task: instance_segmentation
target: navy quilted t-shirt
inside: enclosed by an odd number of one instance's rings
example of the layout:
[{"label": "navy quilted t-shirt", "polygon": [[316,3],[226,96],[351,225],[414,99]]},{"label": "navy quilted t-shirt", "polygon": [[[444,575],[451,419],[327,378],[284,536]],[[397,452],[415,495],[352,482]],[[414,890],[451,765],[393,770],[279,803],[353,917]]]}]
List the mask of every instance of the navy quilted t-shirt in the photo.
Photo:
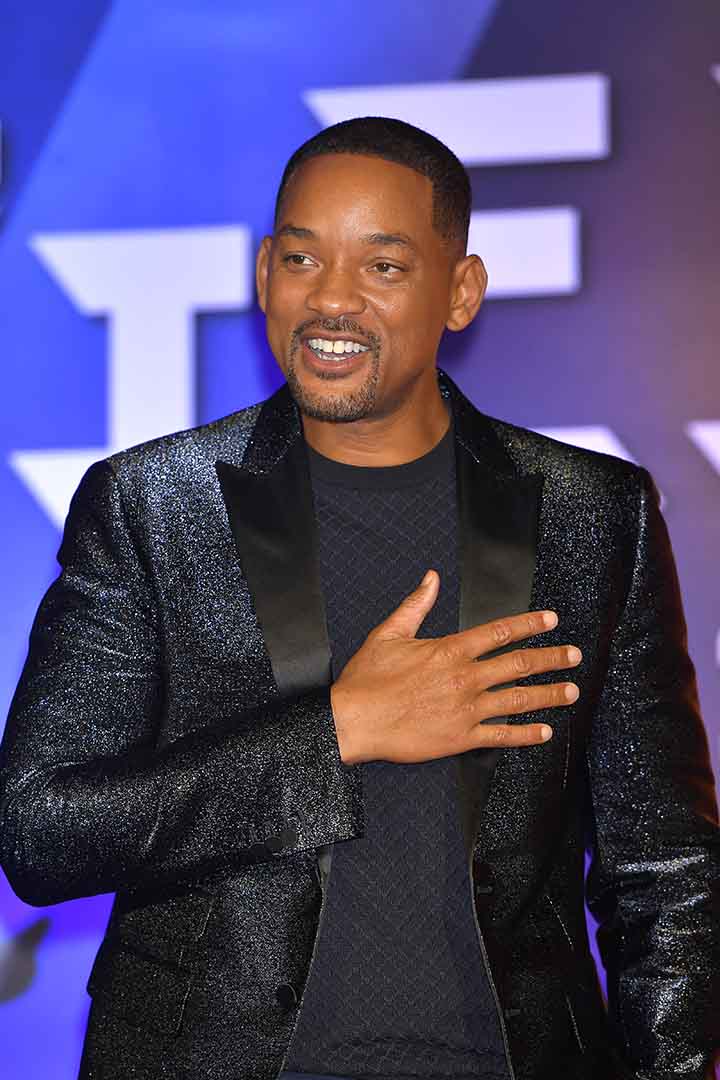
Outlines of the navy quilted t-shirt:
[{"label": "navy quilted t-shirt", "polygon": [[[361,765],[367,829],[362,837],[335,843],[317,947],[287,1058],[287,1070],[367,1080],[507,1080],[508,1072],[496,1007],[486,975],[474,921],[469,874],[460,827],[455,758],[451,757],[411,765],[377,761]],[[319,536],[319,556],[334,679],[371,629],[384,619],[433,567],[440,573],[440,594],[417,636],[438,636],[457,631],[459,603],[458,537],[453,424],[440,442],[423,457],[395,467],[359,467],[332,461],[308,447]]]}]

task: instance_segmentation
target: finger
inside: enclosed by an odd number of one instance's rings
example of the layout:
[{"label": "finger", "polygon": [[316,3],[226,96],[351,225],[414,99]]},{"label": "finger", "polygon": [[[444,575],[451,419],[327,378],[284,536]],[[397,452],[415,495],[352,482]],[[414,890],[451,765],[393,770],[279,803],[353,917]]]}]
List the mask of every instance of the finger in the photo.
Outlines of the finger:
[{"label": "finger", "polygon": [[481,689],[493,687],[539,673],[575,667],[582,659],[582,653],[577,647],[570,645],[538,647],[517,649],[489,659],[482,659],[468,667],[472,681]]},{"label": "finger", "polygon": [[461,631],[445,639],[447,644],[451,643],[458,649],[459,655],[468,659],[475,659],[515,641],[519,641],[554,628],[559,620],[555,611],[533,611],[505,617]]},{"label": "finger", "polygon": [[482,692],[475,701],[473,709],[481,723],[488,719],[568,705],[577,700],[580,692],[577,684],[570,682],[563,682],[540,686],[517,686],[506,689]]},{"label": "finger", "polygon": [[400,637],[411,638],[415,636],[426,616],[436,601],[439,589],[439,576],[437,571],[429,570],[418,587],[403,600],[400,604],[376,629],[377,635],[385,639]]},{"label": "finger", "polygon": [[546,742],[552,737],[552,728],[545,724],[525,724],[521,725],[499,724],[478,724],[471,732],[472,748],[513,747],[534,745]]}]

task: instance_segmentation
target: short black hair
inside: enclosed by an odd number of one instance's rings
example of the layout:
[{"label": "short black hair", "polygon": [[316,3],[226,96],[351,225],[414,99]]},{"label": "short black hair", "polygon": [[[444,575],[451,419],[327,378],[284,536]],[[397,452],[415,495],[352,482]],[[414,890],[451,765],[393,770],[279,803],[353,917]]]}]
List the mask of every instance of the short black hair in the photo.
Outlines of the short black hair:
[{"label": "short black hair", "polygon": [[395,118],[371,116],[348,119],[327,127],[306,141],[292,154],[283,172],[276,198],[274,218],[276,225],[283,197],[290,178],[303,163],[316,156],[327,154],[352,153],[374,156],[409,167],[429,179],[433,190],[433,225],[447,242],[460,244],[464,254],[467,245],[472,199],[470,180],[466,170],[455,154],[441,141],[424,130]]}]

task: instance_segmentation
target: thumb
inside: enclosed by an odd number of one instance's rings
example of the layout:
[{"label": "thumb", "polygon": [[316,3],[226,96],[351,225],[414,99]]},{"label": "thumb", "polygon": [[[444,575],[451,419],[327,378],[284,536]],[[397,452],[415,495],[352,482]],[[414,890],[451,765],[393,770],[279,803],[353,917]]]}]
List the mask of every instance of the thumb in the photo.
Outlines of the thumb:
[{"label": "thumb", "polygon": [[417,588],[410,593],[379,627],[380,636],[384,638],[393,638],[402,637],[411,638],[415,636],[426,616],[436,601],[439,589],[439,576],[437,571],[429,570],[424,577]]}]

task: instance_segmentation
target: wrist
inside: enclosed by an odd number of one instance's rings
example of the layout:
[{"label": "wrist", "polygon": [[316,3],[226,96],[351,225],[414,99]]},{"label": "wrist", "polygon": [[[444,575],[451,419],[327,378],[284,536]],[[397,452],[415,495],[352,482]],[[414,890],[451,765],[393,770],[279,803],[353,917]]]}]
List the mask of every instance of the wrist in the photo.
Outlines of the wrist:
[{"label": "wrist", "polygon": [[330,686],[330,699],[340,756],[344,764],[356,764],[362,760],[357,743],[356,725],[352,722],[352,711],[351,700],[343,687],[335,683]]}]

